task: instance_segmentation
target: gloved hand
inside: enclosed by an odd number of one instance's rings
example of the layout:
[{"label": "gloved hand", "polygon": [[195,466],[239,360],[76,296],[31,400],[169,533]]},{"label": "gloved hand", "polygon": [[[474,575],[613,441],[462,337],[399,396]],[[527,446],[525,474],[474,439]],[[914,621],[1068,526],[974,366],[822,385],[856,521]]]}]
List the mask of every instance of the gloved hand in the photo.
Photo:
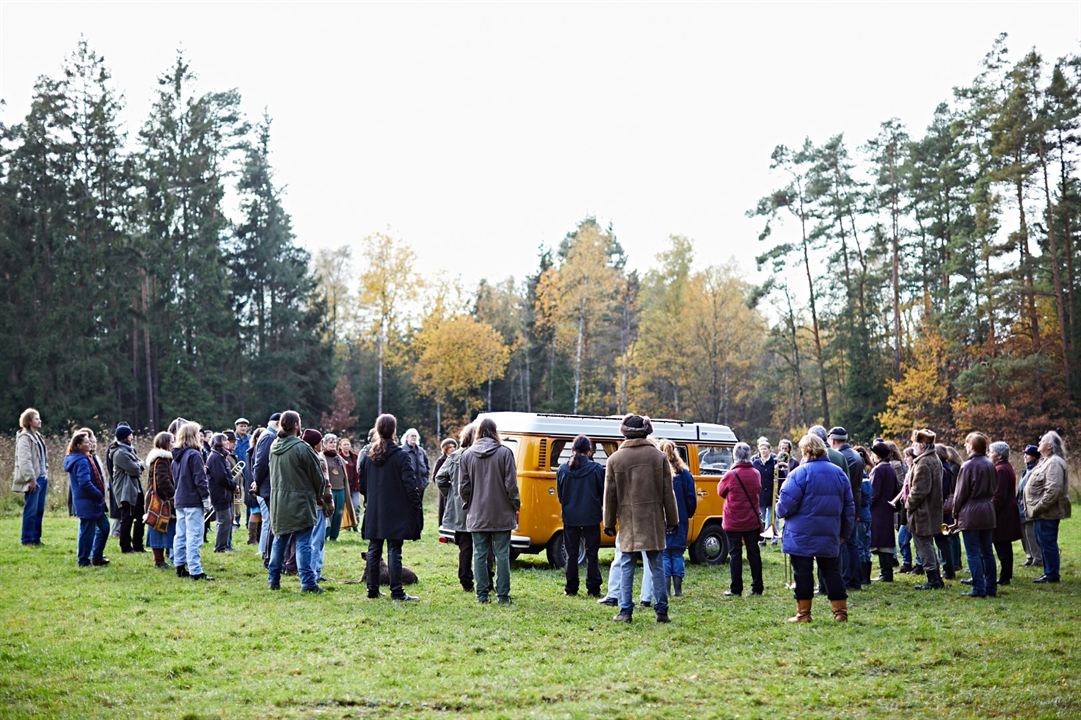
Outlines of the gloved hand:
[{"label": "gloved hand", "polygon": [[614,528],[605,527],[604,530],[605,535],[609,537],[613,537],[617,534]]}]

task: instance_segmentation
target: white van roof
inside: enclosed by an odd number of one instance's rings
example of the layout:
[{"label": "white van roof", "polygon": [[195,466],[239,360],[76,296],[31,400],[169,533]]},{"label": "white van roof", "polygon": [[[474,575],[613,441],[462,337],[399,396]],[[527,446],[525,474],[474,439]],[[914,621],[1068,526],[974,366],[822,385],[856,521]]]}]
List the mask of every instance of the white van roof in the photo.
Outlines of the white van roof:
[{"label": "white van roof", "polygon": [[[478,414],[477,421],[487,418],[494,420],[501,435],[525,433],[553,436],[574,436],[582,434],[595,438],[622,438],[620,431],[622,416],[594,416],[514,412],[494,412]],[[666,419],[651,419],[654,430],[653,437],[674,440],[681,440],[722,444],[734,444],[739,440],[728,426],[710,423],[698,423]]]}]

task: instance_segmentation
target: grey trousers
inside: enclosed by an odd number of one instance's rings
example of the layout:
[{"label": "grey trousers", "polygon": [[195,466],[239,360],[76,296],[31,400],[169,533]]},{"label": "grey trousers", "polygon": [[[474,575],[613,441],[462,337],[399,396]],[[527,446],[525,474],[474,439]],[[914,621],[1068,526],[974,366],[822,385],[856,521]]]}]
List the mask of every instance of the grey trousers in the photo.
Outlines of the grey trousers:
[{"label": "grey trousers", "polygon": [[1025,553],[1027,557],[1033,560],[1035,565],[1042,567],[1043,558],[1041,549],[1036,539],[1035,532],[1035,523],[1030,521],[1021,523],[1022,533],[1022,542]]},{"label": "grey trousers", "polygon": [[922,560],[925,571],[930,572],[939,570],[939,562],[934,540],[934,536],[929,536],[913,535],[918,557]]}]

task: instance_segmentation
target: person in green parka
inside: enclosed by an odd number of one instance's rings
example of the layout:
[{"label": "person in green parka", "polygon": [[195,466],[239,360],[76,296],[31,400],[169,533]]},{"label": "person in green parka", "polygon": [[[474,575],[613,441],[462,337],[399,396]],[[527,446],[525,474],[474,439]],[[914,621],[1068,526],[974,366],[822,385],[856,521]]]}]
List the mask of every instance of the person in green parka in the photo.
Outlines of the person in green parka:
[{"label": "person in green parka", "polygon": [[270,450],[269,471],[271,486],[270,519],[274,538],[268,566],[268,585],[271,590],[279,589],[284,554],[292,536],[295,536],[298,573],[301,581],[301,589],[305,592],[321,593],[325,590],[319,586],[312,566],[311,535],[316,522],[316,508],[324,481],[318,458],[310,446],[301,439],[301,418],[295,410],[282,413],[278,435]]}]

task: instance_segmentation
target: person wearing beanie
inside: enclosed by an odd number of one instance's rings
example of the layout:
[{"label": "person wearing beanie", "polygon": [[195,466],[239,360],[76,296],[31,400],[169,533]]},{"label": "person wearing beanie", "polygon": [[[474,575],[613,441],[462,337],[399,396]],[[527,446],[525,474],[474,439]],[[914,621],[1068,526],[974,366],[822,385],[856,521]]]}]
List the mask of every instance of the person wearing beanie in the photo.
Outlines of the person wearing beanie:
[{"label": "person wearing beanie", "polygon": [[279,428],[281,413],[274,412],[269,418],[266,430],[261,436],[254,449],[252,467],[252,484],[249,489],[255,494],[262,519],[260,532],[259,549],[266,567],[269,563],[270,555],[273,539],[270,518],[271,486],[269,468],[271,447],[276,439]]},{"label": "person wearing beanie", "polygon": [[996,519],[996,524],[992,537],[993,546],[999,562],[998,585],[1009,585],[1012,580],[1013,570],[1013,542],[1022,538],[1022,533],[1015,500],[1017,481],[1015,472],[1009,461],[1010,448],[1006,442],[998,441],[990,444],[990,457],[995,469],[997,481],[993,497]]},{"label": "person wearing beanie", "polygon": [[608,459],[605,466],[604,498],[602,512],[604,532],[611,537],[616,535],[615,527],[618,521],[620,531],[616,542],[621,553],[620,611],[613,621],[630,623],[633,618],[633,591],[636,553],[645,552],[653,583],[653,605],[658,623],[669,623],[668,600],[661,553],[666,546],[666,534],[677,531],[679,519],[672,481],[672,473],[668,458],[647,438],[653,431],[650,418],[630,413],[622,419],[620,431],[626,439]]},{"label": "person wearing beanie", "polygon": [[1022,536],[1022,545],[1027,558],[1023,564],[1027,567],[1033,566],[1042,567],[1043,561],[1042,552],[1036,539],[1033,519],[1027,516],[1024,493],[1027,482],[1032,470],[1040,460],[1040,454],[1037,446],[1033,444],[1027,444],[1023,451],[1025,467],[1016,491],[1016,502],[1020,517]]},{"label": "person wearing beanie", "polygon": [[125,423],[121,423],[115,430],[115,442],[109,449],[110,488],[119,510],[120,517],[119,540],[122,553],[144,552],[143,542],[144,538],[143,507],[144,489],[140,478],[146,467],[132,446],[133,430]]},{"label": "person wearing beanie", "polygon": [[893,582],[893,576],[895,545],[894,526],[895,511],[891,501],[900,492],[901,484],[891,463],[891,449],[885,442],[876,442],[871,449],[875,464],[870,474],[871,488],[870,508],[871,520],[870,551],[878,557],[880,573],[877,580],[885,582]]}]

